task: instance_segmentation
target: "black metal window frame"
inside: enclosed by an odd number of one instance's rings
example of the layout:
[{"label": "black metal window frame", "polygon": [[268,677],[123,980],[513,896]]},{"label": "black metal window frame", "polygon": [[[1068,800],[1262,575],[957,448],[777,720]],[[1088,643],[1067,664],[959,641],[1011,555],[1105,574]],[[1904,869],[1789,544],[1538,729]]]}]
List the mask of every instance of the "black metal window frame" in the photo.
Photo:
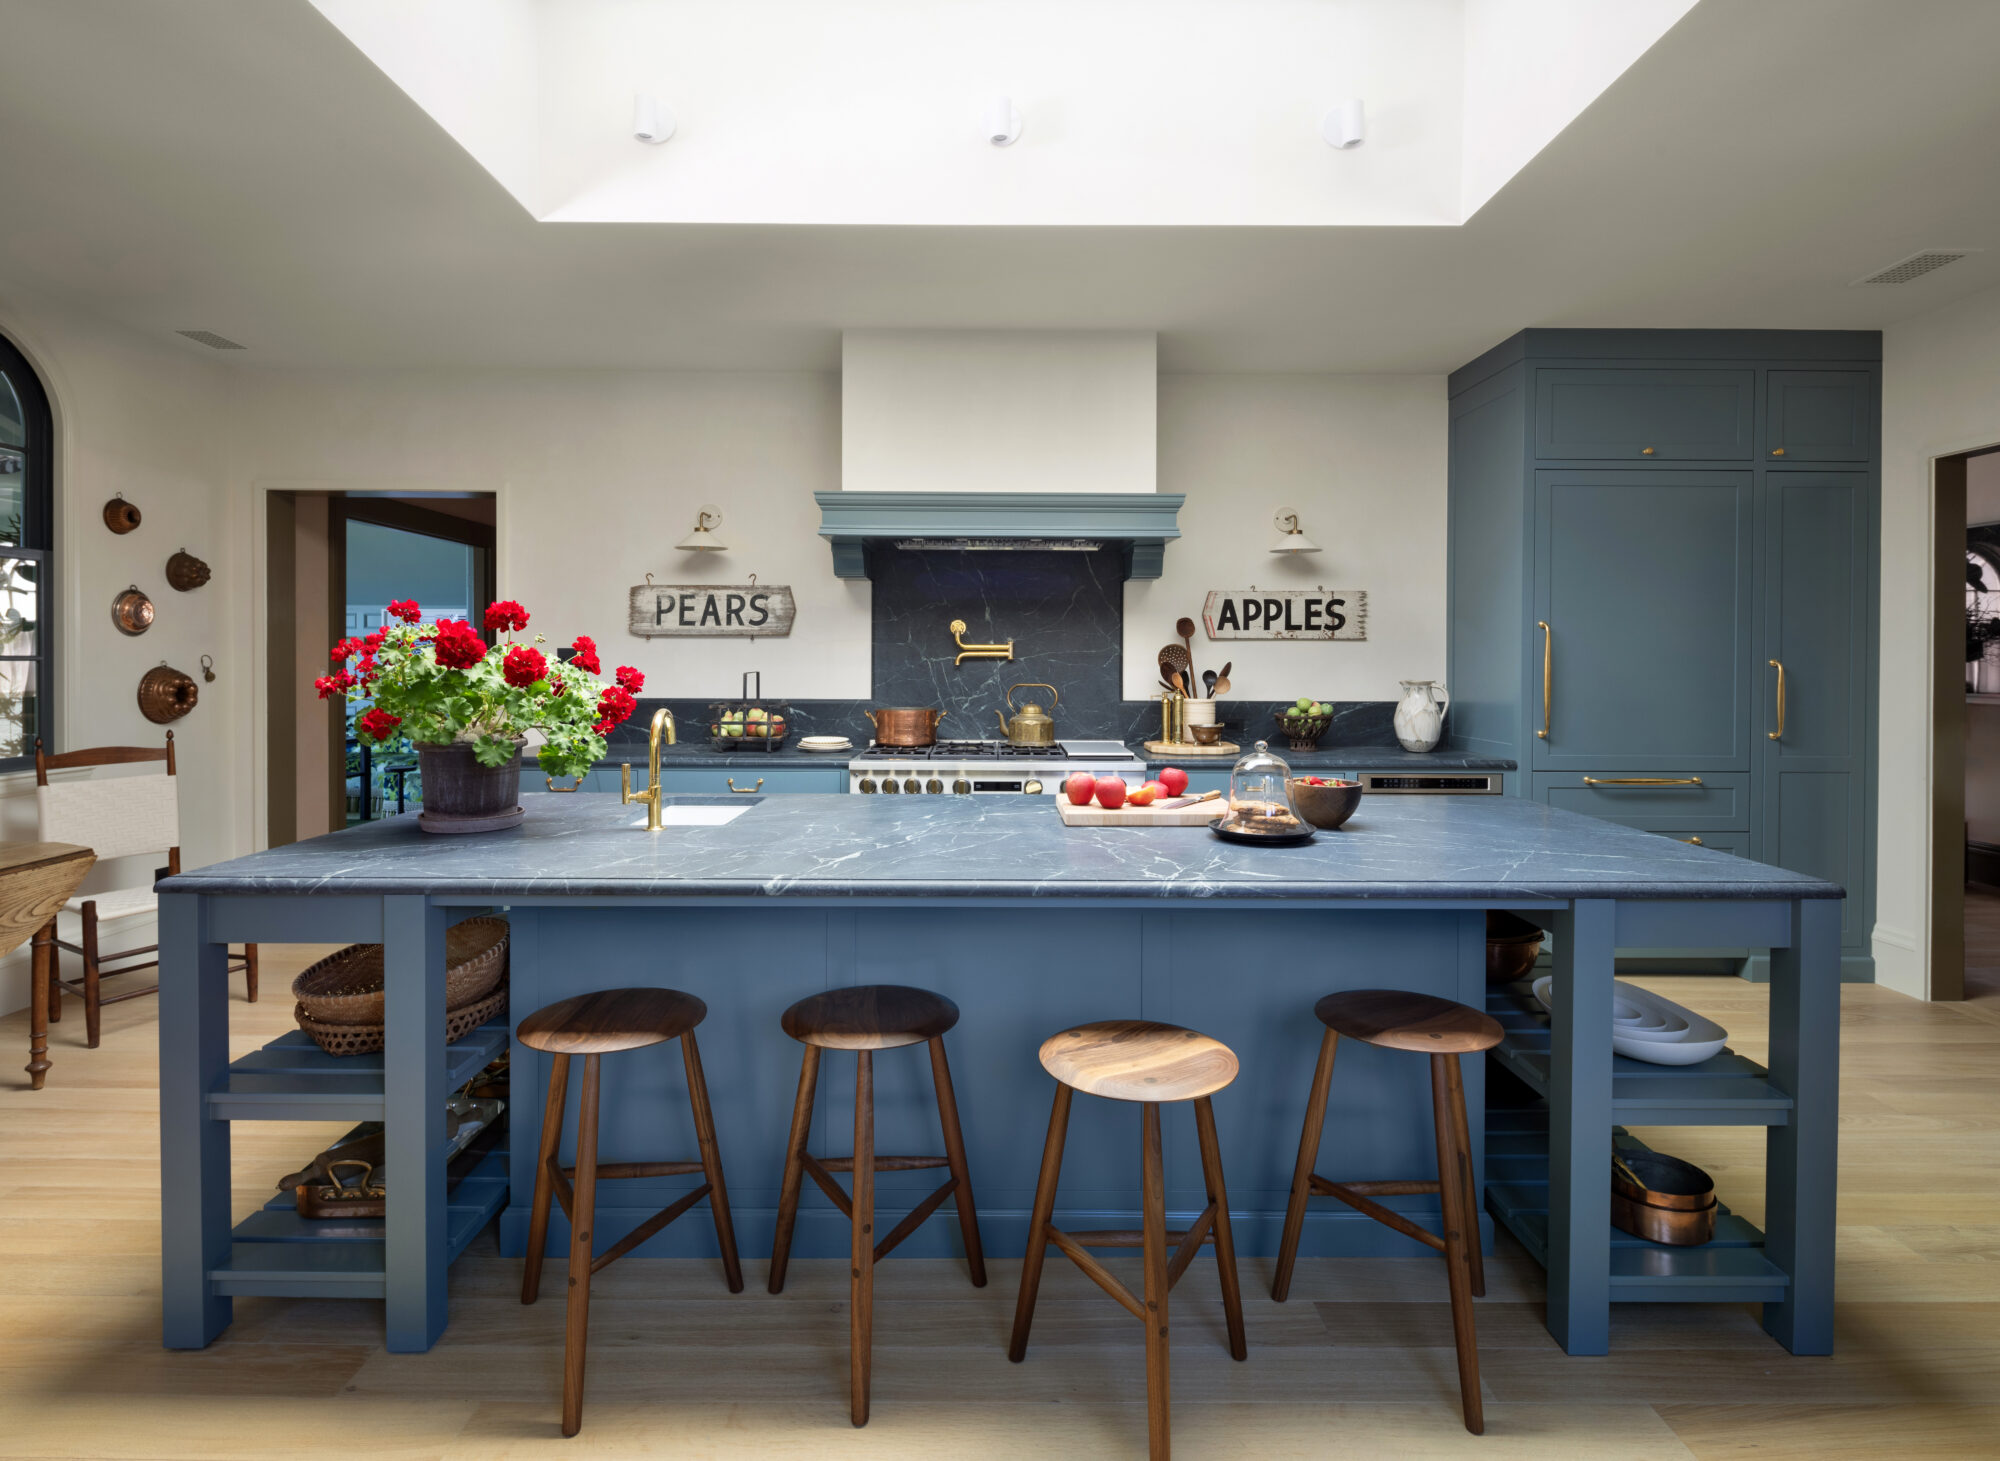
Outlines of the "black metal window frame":
[{"label": "black metal window frame", "polygon": [[[53,539],[54,517],[54,436],[52,414],[45,389],[35,369],[6,336],[0,334],[0,369],[13,387],[24,417],[22,518],[19,546],[0,546],[0,555],[37,563],[37,591],[36,653],[24,656],[0,656],[0,660],[34,665],[36,703],[35,732],[50,749],[57,749],[50,719],[56,700],[55,560]],[[33,768],[32,736],[22,746],[23,755],[0,757],[0,774]]]}]

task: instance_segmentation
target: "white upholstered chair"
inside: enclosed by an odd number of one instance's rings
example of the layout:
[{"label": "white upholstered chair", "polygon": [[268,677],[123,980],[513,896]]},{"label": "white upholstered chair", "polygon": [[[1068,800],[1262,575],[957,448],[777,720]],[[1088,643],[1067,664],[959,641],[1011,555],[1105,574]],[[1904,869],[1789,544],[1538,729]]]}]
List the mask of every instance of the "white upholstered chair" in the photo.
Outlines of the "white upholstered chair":
[{"label": "white upholstered chair", "polygon": [[[165,855],[164,875],[180,872],[178,793],[173,733],[167,732],[165,747],[101,747],[49,755],[38,738],[35,749],[40,839],[88,846],[100,862],[146,854]],[[59,1020],[63,990],[83,999],[88,1047],[99,1046],[101,1005],[157,993],[158,983],[101,995],[100,980],[158,968],[157,944],[105,953],[100,948],[100,929],[154,914],[158,901],[150,882],[70,897],[57,919],[58,934],[50,963],[48,1002],[50,1021]],[[163,761],[164,774],[50,783],[49,772],[85,767]],[[246,972],[247,998],[254,1003],[258,994],[257,946],[247,943],[241,956],[232,952],[227,967]],[[81,955],[82,980],[69,982],[61,976],[62,951]],[[70,918],[76,942],[61,937]]]}]

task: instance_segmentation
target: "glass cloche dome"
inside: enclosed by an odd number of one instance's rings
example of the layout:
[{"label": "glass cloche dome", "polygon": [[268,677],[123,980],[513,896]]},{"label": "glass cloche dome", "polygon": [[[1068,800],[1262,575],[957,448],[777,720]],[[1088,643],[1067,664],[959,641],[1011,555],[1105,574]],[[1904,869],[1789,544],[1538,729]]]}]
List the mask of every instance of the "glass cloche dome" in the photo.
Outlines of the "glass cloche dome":
[{"label": "glass cloche dome", "polygon": [[1227,813],[1212,825],[1217,834],[1231,840],[1265,842],[1303,841],[1312,837],[1313,829],[1302,820],[1293,805],[1287,787],[1291,772],[1287,762],[1269,751],[1268,743],[1259,740],[1252,751],[1241,758],[1232,769]]}]

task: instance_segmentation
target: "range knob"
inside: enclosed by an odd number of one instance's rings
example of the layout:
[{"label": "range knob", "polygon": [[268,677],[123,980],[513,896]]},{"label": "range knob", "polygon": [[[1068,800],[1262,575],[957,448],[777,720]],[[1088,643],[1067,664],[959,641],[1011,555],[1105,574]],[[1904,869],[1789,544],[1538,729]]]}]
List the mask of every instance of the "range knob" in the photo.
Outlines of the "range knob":
[{"label": "range knob", "polygon": [[918,794],[921,790],[921,785],[917,778],[912,776],[904,781],[902,788],[904,792],[911,794]]},{"label": "range knob", "polygon": [[901,789],[897,781],[892,777],[885,776],[882,780],[880,787],[881,792],[888,794],[898,793]]},{"label": "range knob", "polygon": [[952,782],[952,793],[957,794],[969,794],[972,790],[970,782],[961,776]]},{"label": "range knob", "polygon": [[926,781],[924,789],[927,794],[940,794],[945,790],[942,781],[936,778],[931,778]]},{"label": "range knob", "polygon": [[856,790],[863,794],[871,794],[877,791],[876,781],[869,777],[863,777],[857,783]]},{"label": "range knob", "polygon": [[1032,796],[1042,795],[1044,789],[1041,781],[1034,779],[1028,779],[1023,786],[1023,793]]}]

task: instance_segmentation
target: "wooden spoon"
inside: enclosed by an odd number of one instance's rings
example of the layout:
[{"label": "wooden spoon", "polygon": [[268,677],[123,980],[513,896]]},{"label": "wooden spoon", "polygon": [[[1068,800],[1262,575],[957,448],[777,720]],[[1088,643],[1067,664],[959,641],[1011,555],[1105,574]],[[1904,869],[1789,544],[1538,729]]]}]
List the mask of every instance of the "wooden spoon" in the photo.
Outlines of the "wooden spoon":
[{"label": "wooden spoon", "polygon": [[1230,672],[1234,661],[1226,662],[1212,689],[1210,698],[1216,698],[1227,693],[1231,687]]},{"label": "wooden spoon", "polygon": [[1202,670],[1201,675],[1201,683],[1208,688],[1208,698],[1212,700],[1215,698],[1215,682],[1222,678],[1213,670]]},{"label": "wooden spoon", "polygon": [[1191,691],[1196,681],[1196,677],[1193,670],[1192,649],[1192,638],[1196,627],[1193,619],[1183,616],[1176,621],[1175,631],[1181,638],[1188,654],[1188,681]]},{"label": "wooden spoon", "polygon": [[1158,659],[1161,665],[1182,673],[1188,685],[1193,683],[1191,658],[1187,650],[1180,644],[1171,644],[1159,650]]}]

